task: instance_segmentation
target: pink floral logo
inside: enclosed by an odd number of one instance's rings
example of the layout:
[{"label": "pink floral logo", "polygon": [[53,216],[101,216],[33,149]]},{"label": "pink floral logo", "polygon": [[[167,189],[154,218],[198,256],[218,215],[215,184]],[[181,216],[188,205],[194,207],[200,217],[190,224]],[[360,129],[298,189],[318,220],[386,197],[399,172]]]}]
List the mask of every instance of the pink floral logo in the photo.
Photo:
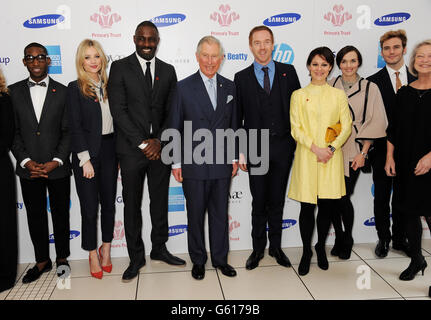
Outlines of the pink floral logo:
[{"label": "pink floral logo", "polygon": [[352,19],[352,15],[348,12],[344,12],[344,8],[341,4],[339,5],[334,5],[333,10],[333,12],[329,12],[324,15],[324,19],[331,22],[334,26],[341,26],[347,21],[351,19]]},{"label": "pink floral logo", "polygon": [[232,22],[237,20],[241,17],[235,12],[233,12],[228,4],[224,5],[220,5],[219,10],[219,12],[215,12],[210,15],[210,19],[219,23],[219,25],[225,27],[230,26]]},{"label": "pink floral logo", "polygon": [[122,221],[116,221],[114,227],[114,232],[113,236],[114,240],[121,240],[124,238],[125,234],[123,223]]},{"label": "pink floral logo", "polygon": [[94,13],[90,18],[91,21],[99,24],[102,28],[107,28],[105,29],[111,28],[113,24],[120,21],[121,20],[121,16],[116,13],[111,13],[111,8],[109,5],[103,6],[102,4],[99,9],[99,13]]},{"label": "pink floral logo", "polygon": [[229,217],[229,228],[230,240],[238,240],[241,238],[232,236],[232,234],[234,230],[239,228],[240,227],[240,223],[232,218],[230,214]]}]

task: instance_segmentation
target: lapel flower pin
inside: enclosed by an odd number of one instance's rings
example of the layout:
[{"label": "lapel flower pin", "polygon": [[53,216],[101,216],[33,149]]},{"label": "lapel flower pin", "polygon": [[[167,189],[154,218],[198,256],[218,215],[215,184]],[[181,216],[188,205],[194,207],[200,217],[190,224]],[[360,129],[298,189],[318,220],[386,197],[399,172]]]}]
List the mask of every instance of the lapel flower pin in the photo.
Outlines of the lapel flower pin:
[{"label": "lapel flower pin", "polygon": [[283,73],[282,76],[285,77],[286,77],[286,73]]},{"label": "lapel flower pin", "polygon": [[158,81],[159,79],[158,75],[157,77],[156,75],[155,80]]},{"label": "lapel flower pin", "polygon": [[56,89],[52,89],[52,92],[55,93],[56,91]]}]

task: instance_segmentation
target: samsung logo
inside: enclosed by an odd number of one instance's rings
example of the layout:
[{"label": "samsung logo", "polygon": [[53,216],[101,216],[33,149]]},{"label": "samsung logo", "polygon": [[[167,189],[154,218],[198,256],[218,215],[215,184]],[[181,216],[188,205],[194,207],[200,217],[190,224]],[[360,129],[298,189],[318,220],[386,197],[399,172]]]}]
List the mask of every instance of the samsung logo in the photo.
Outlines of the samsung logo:
[{"label": "samsung logo", "polygon": [[301,18],[301,15],[296,13],[283,13],[285,14],[281,14],[273,16],[263,21],[265,22],[262,23],[267,26],[278,26],[285,25],[293,23],[297,21]]},{"label": "samsung logo", "polygon": [[56,25],[64,21],[65,17],[61,15],[57,14],[49,14],[47,15],[43,15],[35,17],[29,19],[23,23],[23,26],[27,28],[44,28]]},{"label": "samsung logo", "polygon": [[[80,235],[80,232],[76,230],[72,230],[70,231],[70,235],[69,239],[72,240],[76,238]],[[54,234],[50,234],[52,235],[49,235],[49,242],[51,243],[55,243]]]},{"label": "samsung logo", "polygon": [[174,14],[167,14],[152,18],[151,21],[158,27],[162,27],[169,26],[180,23],[186,19],[186,16],[182,14],[172,13]]},{"label": "samsung logo", "polygon": [[181,234],[182,234],[187,231],[187,225],[176,225],[174,226],[170,226],[168,230],[169,236],[169,237],[174,236]]},{"label": "samsung logo", "polygon": [[375,219],[376,218],[372,217],[368,219],[364,222],[365,227],[366,226],[375,226]]},{"label": "samsung logo", "polygon": [[403,12],[399,13],[395,13],[386,15],[379,18],[374,21],[374,24],[378,26],[385,26],[398,24],[403,22],[409,19],[412,16],[408,13],[404,13]]},{"label": "samsung logo", "polygon": [[292,219],[287,219],[282,221],[282,229],[287,229],[293,226],[297,223],[297,221]]}]

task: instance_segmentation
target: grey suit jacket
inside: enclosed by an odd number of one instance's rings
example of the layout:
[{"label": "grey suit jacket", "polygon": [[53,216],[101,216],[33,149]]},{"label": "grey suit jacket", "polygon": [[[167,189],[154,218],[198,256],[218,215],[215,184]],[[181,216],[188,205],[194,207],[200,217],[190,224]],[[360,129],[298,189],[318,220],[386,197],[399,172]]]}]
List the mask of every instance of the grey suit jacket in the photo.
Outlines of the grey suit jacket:
[{"label": "grey suit jacket", "polygon": [[67,88],[63,85],[50,78],[50,79],[39,123],[37,120],[27,83],[28,79],[17,82],[9,87],[13,105],[15,121],[15,134],[12,148],[12,152],[17,161],[16,170],[16,174],[21,178],[30,179],[30,173],[27,169],[23,169],[20,164],[24,159],[29,158],[39,163],[43,163],[51,161],[55,158],[61,159],[63,164],[49,173],[48,179],[58,179],[71,175],[70,158],[70,140],[68,126],[68,119],[66,109],[66,100]]}]

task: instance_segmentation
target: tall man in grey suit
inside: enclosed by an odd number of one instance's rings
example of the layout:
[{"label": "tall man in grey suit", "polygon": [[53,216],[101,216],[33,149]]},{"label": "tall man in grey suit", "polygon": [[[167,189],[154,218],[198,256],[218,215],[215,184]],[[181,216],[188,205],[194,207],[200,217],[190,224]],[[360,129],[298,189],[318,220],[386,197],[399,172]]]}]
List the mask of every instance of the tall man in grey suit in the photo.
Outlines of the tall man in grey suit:
[{"label": "tall man in grey suit", "polygon": [[70,232],[69,216],[70,194],[70,181],[71,169],[69,160],[70,150],[70,140],[67,122],[66,103],[66,87],[47,76],[50,62],[46,48],[39,43],[30,43],[24,50],[24,57],[23,62],[31,76],[10,86],[11,96],[14,110],[16,131],[12,148],[12,152],[17,161],[16,172],[20,179],[24,203],[26,208],[29,230],[35,253],[36,264],[33,268],[29,269],[23,279],[23,283],[29,283],[36,280],[45,272],[49,272],[52,268],[52,264],[49,254],[49,238],[47,204],[47,189],[49,193],[49,201],[54,232],[57,270],[62,265],[69,267],[67,258],[70,254],[69,242]]},{"label": "tall man in grey suit", "polygon": [[110,108],[116,131],[116,149],[119,159],[121,171],[123,191],[125,231],[130,263],[123,275],[123,281],[129,281],[138,275],[139,269],[145,265],[145,249],[141,234],[142,230],[142,222],[141,209],[144,179],[147,175],[150,200],[150,213],[152,225],[151,238],[152,244],[151,259],[163,261],[172,265],[182,265],[186,262],[170,254],[165,245],[168,239],[168,202],[170,167],[162,163],[160,159],[161,144],[160,139],[161,134],[166,125],[171,97],[176,85],[177,79],[174,67],[162,61],[155,57],[158,44],[160,39],[157,27],[151,21],[144,21],[137,26],[134,37],[136,52],[125,58],[114,62],[111,67],[108,85],[108,92]]},{"label": "tall man in grey suit", "polygon": [[[235,159],[234,146],[226,144],[222,141],[215,140],[216,130],[237,129],[237,115],[235,93],[235,88],[233,82],[221,76],[217,72],[223,59],[223,50],[219,41],[210,35],[201,39],[197,47],[196,57],[200,67],[199,71],[179,82],[173,100],[170,118],[170,127],[179,131],[184,141],[185,125],[191,125],[193,134],[198,131],[207,132],[208,136],[204,140],[211,139],[210,148],[202,152],[196,152],[204,156],[205,162],[199,165],[194,158],[190,163],[184,162],[185,153],[194,155],[200,145],[198,141],[193,141],[192,150],[182,152],[182,162],[174,164],[172,172],[176,180],[182,183],[187,205],[188,229],[188,250],[193,263],[192,276],[198,280],[203,279],[205,275],[205,264],[207,260],[204,232],[205,213],[208,209],[208,216],[211,258],[213,266],[219,269],[225,275],[231,277],[236,276],[236,271],[226,262],[229,249],[228,212],[228,200],[231,178],[237,174],[238,164],[229,158],[229,152]],[[215,159],[219,157],[223,156],[223,164]]]}]

